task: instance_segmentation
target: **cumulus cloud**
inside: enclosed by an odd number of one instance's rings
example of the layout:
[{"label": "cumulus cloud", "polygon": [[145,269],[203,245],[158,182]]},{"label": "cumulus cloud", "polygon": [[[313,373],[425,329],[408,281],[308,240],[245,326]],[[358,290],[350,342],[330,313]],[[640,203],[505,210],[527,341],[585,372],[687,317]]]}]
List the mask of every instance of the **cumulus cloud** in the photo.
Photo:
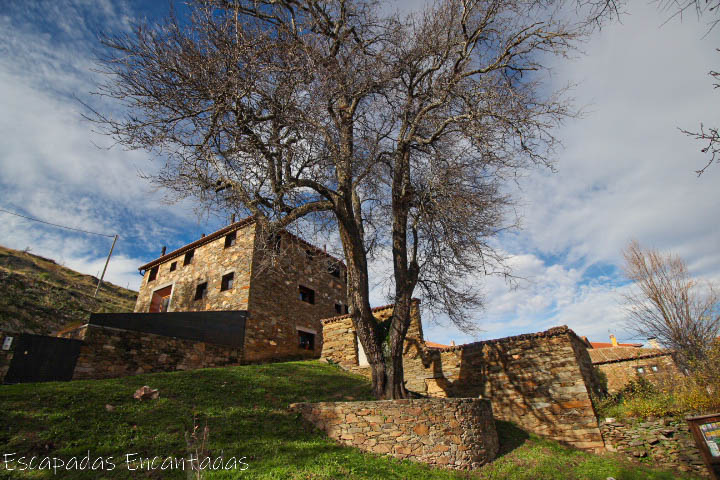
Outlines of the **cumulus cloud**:
[{"label": "cumulus cloud", "polygon": [[[618,299],[626,285],[619,272],[621,250],[630,239],[684,256],[693,274],[707,278],[720,278],[720,231],[715,218],[720,205],[717,189],[720,168],[711,168],[699,179],[693,173],[705,163],[699,145],[676,128],[694,129],[700,123],[720,125],[719,97],[705,72],[718,65],[717,30],[704,37],[708,25],[689,18],[664,24],[665,17],[651,5],[633,3],[622,22],[607,25],[584,44],[585,55],[554,64],[553,87],[579,83],[574,93],[577,104],[586,106],[586,117],[566,124],[558,133],[566,148],[557,156],[557,173],[535,170],[519,180],[515,193],[522,203],[523,230],[498,239],[519,281],[514,286],[497,277],[471,279],[486,293],[486,309],[475,317],[483,331],[478,338],[492,338],[541,330],[566,323],[579,334],[603,341],[611,330],[621,339],[628,339]],[[163,243],[174,249],[217,227],[217,219],[197,218],[189,202],[171,206],[161,202],[162,195],[137,176],[137,171],[154,169],[146,153],[96,149],[95,145],[109,146],[108,138],[96,135],[80,115],[82,107],[76,98],[97,101],[87,93],[96,89],[99,78],[92,70],[97,31],[126,31],[133,19],[150,14],[144,5],[123,2],[67,0],[60,2],[14,2],[0,14],[0,162],[0,206],[59,223],[111,234],[120,233],[121,239],[108,272],[109,281],[137,288],[140,279],[134,268],[157,255]],[[15,248],[31,247],[33,251],[94,276],[101,270],[111,239],[66,232],[0,213],[0,243]],[[379,256],[371,266],[373,305],[387,302],[387,279],[392,270],[388,256]],[[425,325],[426,337],[441,342],[475,340],[438,319],[442,325]],[[418,8],[425,0],[388,2],[386,10],[407,12]]]}]

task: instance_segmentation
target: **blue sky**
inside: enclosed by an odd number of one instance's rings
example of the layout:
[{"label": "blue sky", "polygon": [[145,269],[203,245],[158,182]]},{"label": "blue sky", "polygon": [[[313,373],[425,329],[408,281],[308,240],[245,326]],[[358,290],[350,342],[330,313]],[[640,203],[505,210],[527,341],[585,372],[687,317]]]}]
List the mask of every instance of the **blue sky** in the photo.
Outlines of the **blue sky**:
[{"label": "blue sky", "polygon": [[[482,332],[474,338],[442,323],[425,325],[426,338],[440,342],[461,342],[538,331],[563,323],[594,340],[603,341],[613,332],[622,340],[629,339],[620,303],[622,292],[629,288],[621,275],[621,251],[630,239],[684,256],[693,274],[706,280],[720,279],[720,228],[718,224],[720,167],[713,168],[698,179],[693,172],[705,164],[698,144],[678,131],[678,127],[696,130],[700,122],[720,125],[720,92],[713,90],[708,70],[720,68],[720,28],[707,33],[707,24],[691,16],[664,24],[669,12],[658,12],[654,4],[631,1],[622,19],[594,33],[577,56],[553,64],[552,88],[577,83],[572,95],[585,111],[584,118],[568,122],[557,132],[565,146],[556,156],[557,173],[533,169],[512,188],[520,201],[521,230],[504,236],[499,243],[520,280],[513,287],[500,278],[476,278],[487,299],[486,309],[475,317]],[[198,214],[190,201],[170,205],[137,172],[153,172],[159,166],[145,153],[114,148],[82,118],[79,99],[112,109],[90,94],[102,78],[92,71],[98,31],[123,32],[138,18],[155,19],[167,13],[167,2],[73,1],[16,1],[6,2],[0,18],[0,207],[49,221],[120,236],[107,276],[112,282],[135,289],[139,286],[138,266],[158,256],[163,244],[172,250],[220,227],[227,219]],[[69,267],[94,275],[100,272],[112,239],[69,232],[0,213],[0,244],[53,258]],[[376,275],[373,304],[385,303],[380,275],[386,265],[380,260],[372,267]],[[394,2],[398,9],[414,8],[419,2]]]}]

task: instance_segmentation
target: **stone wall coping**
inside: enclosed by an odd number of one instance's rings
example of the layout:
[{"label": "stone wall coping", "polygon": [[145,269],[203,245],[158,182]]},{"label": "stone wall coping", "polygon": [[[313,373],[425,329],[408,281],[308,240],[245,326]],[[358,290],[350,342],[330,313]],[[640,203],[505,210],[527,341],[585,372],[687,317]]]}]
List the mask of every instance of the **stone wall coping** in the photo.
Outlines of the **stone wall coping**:
[{"label": "stone wall coping", "polygon": [[300,402],[290,404],[288,408],[292,410],[306,406],[321,406],[319,407],[338,405],[353,405],[370,404],[379,406],[388,405],[386,406],[396,405],[429,404],[435,403],[450,404],[454,404],[480,402],[492,403],[489,399],[472,397],[452,397],[450,398],[428,398],[406,399],[384,400],[339,401],[335,402]]},{"label": "stone wall coping", "polygon": [[542,338],[546,338],[569,334],[577,336],[570,328],[565,325],[551,328],[545,331],[539,332],[486,340],[460,345],[446,347],[441,349],[434,348],[433,350],[441,352],[448,352],[474,348],[480,348],[485,345],[512,342],[529,339]]},{"label": "stone wall coping", "polygon": [[[167,254],[138,267],[138,271],[143,271],[177,257],[188,251],[199,247],[211,242],[224,235],[248,225],[255,223],[254,217],[246,217],[199,239],[183,246]],[[344,266],[344,262],[316,246],[291,233],[283,229],[283,233],[288,235],[305,246],[310,248],[338,262]]]},{"label": "stone wall coping", "polygon": [[[324,319],[321,320],[321,323],[324,324],[334,323],[346,319],[351,318],[353,314],[347,313],[349,314],[345,314]],[[371,309],[371,312],[374,313],[389,309],[394,308],[394,304],[389,304],[381,306],[375,307]],[[412,304],[419,304],[421,299],[414,298],[412,300]]]}]

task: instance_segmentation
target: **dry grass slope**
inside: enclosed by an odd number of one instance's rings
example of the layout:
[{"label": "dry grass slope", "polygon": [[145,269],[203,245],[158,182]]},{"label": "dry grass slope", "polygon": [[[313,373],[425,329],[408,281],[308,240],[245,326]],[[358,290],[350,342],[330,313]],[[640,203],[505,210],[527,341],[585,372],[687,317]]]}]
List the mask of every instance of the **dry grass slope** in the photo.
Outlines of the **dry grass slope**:
[{"label": "dry grass slope", "polygon": [[137,292],[104,282],[97,298],[92,298],[98,280],[95,276],[82,274],[58,264],[53,260],[0,246],[0,330],[44,334],[50,334],[70,325],[86,323],[91,313],[104,312],[127,312],[133,310]]}]

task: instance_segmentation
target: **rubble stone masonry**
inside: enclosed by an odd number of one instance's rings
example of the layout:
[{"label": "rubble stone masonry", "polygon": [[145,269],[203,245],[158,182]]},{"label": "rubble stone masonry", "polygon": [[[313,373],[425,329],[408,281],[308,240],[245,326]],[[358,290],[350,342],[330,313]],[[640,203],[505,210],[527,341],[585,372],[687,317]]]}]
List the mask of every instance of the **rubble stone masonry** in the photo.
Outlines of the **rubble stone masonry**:
[{"label": "rubble stone masonry", "polygon": [[[344,311],[346,304],[345,267],[343,263],[317,248],[286,232],[281,233],[278,243],[269,245],[260,239],[255,223],[247,218],[140,267],[146,270],[139,294],[135,312],[146,312],[150,309],[153,293],[170,286],[172,290],[167,311],[199,311],[244,310],[250,312],[246,325],[244,352],[246,363],[289,358],[317,358],[321,353],[322,341],[320,320]],[[223,291],[222,277],[233,272],[233,286]],[[202,298],[195,300],[198,284],[207,283],[207,290]],[[234,245],[226,247],[226,237],[235,234]],[[183,264],[188,251],[193,251],[192,260],[187,266]],[[301,299],[300,287],[312,294]],[[157,268],[154,279],[150,280],[153,268]],[[269,248],[276,249],[268,254]]]},{"label": "rubble stone masonry", "polygon": [[184,370],[232,365],[239,365],[242,360],[242,351],[236,348],[152,334],[86,324],[74,330],[64,333],[62,337],[84,340],[74,371],[73,380],[112,378],[145,373]]},{"label": "rubble stone masonry", "polygon": [[[590,396],[594,383],[590,361],[580,339],[568,327],[557,327],[543,332],[438,349],[428,348],[422,337],[419,315],[415,309],[411,325],[418,325],[409,333],[405,343],[404,370],[407,388],[420,394],[436,397],[478,397],[491,400],[495,418],[514,422],[528,431],[590,451],[602,451],[604,445]],[[358,366],[356,337],[349,317],[337,317],[323,321],[324,348],[322,356],[347,369],[370,376],[369,369]],[[389,305],[376,314],[389,315],[393,308]]]},{"label": "rubble stone masonry", "polygon": [[499,445],[490,403],[485,399],[416,399],[384,401],[308,403],[291,404],[290,409],[300,413],[302,417],[340,443],[371,452],[391,455],[397,458],[414,460],[437,466],[456,469],[475,469],[494,459],[498,453]]}]

